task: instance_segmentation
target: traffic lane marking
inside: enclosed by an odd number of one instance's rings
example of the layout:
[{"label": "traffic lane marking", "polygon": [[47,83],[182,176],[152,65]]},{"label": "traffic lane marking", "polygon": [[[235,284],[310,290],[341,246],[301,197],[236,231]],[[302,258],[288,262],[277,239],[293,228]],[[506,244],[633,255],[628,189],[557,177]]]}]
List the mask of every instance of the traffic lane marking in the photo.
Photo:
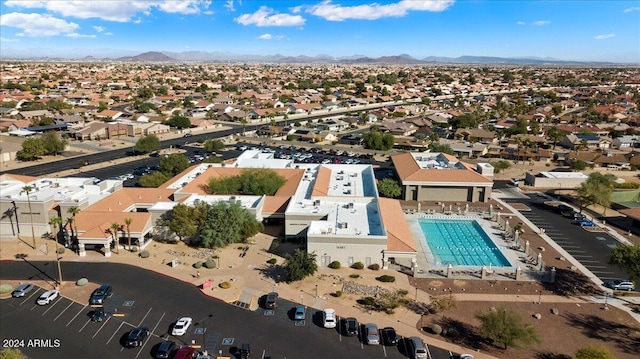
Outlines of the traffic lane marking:
[{"label": "traffic lane marking", "polygon": [[50,307],[42,313],[42,317],[43,316],[49,311],[59,302],[63,299],[59,297],[57,298],[60,298],[56,300],[52,303],[48,305]]},{"label": "traffic lane marking", "polygon": [[97,331],[96,332],[92,337],[93,338],[95,338],[97,335],[107,323],[110,319],[112,317],[108,316],[107,317],[105,321],[104,319],[104,321]]},{"label": "traffic lane marking", "polygon": [[26,297],[20,305],[23,305],[25,303],[37,293],[39,292],[41,288],[39,287],[35,287],[38,289],[33,290],[33,292],[30,296]]}]

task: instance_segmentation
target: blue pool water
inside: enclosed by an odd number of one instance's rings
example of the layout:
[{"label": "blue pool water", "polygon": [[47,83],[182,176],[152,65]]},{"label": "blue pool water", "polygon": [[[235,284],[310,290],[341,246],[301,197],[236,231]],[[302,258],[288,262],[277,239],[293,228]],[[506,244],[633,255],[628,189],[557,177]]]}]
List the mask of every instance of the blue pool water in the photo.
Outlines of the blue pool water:
[{"label": "blue pool water", "polygon": [[418,219],[419,225],[436,260],[435,264],[459,266],[492,266],[496,267],[511,266],[509,262],[500,251],[494,242],[488,236],[477,221],[471,220],[429,219]]}]

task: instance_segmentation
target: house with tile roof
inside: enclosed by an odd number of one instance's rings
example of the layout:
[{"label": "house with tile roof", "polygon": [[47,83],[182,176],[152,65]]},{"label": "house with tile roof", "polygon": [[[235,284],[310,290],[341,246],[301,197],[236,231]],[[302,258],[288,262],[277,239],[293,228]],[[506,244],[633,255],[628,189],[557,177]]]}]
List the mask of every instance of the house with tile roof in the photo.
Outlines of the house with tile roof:
[{"label": "house with tile roof", "polygon": [[401,199],[408,201],[446,201],[475,202],[487,202],[490,198],[493,184],[493,180],[477,172],[472,165],[461,162],[454,156],[442,153],[416,153],[408,152],[391,157],[402,187]]}]

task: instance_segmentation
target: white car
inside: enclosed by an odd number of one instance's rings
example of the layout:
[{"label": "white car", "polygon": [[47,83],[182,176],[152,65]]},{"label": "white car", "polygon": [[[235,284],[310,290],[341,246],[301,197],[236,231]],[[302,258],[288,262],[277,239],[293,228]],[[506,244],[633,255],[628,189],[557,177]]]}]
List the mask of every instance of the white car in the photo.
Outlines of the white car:
[{"label": "white car", "polygon": [[182,317],[174,324],[171,335],[178,336],[184,335],[191,324],[192,322],[192,318],[188,317]]},{"label": "white car", "polygon": [[49,304],[60,295],[58,290],[49,290],[45,292],[37,299],[37,304],[40,305],[47,305]]},{"label": "white car", "polygon": [[474,356],[470,354],[460,354],[460,359],[474,359]]},{"label": "white car", "polygon": [[323,312],[323,323],[325,328],[335,328],[337,323],[335,311],[334,309],[325,309]]}]

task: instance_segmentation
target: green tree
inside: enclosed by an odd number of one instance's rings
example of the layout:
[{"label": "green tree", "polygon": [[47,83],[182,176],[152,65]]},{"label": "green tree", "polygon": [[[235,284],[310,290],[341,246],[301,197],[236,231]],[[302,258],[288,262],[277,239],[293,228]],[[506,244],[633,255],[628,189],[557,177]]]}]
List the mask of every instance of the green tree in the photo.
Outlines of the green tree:
[{"label": "green tree", "polygon": [[52,132],[45,132],[39,139],[42,143],[45,150],[45,154],[52,155],[56,156],[62,152],[63,152],[67,145],[67,141],[59,137],[56,133]]},{"label": "green tree", "polygon": [[395,142],[395,138],[392,134],[388,133],[383,134],[379,131],[377,127],[372,126],[371,130],[362,136],[365,148],[377,150],[382,150],[386,151],[392,148]]},{"label": "green tree", "polygon": [[40,139],[36,138],[27,138],[22,144],[22,149],[17,152],[16,156],[18,160],[25,161],[30,161],[38,159],[46,154],[46,150],[44,144]]},{"label": "green tree", "polygon": [[455,129],[462,128],[476,128],[478,125],[478,119],[469,114],[465,114],[458,116],[454,117],[449,120],[449,124]]},{"label": "green tree", "polygon": [[72,239],[75,235],[76,240],[78,235],[77,228],[76,215],[81,211],[79,207],[75,206],[73,206],[67,209],[67,214],[71,214],[71,217],[67,218],[67,222],[69,225],[72,232]]},{"label": "green tree", "polygon": [[160,171],[156,171],[156,172],[149,174],[142,175],[139,179],[138,183],[141,187],[150,188],[156,188],[160,186],[166,182],[170,178]]},{"label": "green tree", "polygon": [[640,245],[636,244],[630,245],[622,244],[615,247],[612,252],[610,259],[610,263],[621,267],[626,270],[629,274],[630,279],[636,281],[640,276]]},{"label": "green tree", "polygon": [[180,129],[188,128],[192,125],[188,117],[183,116],[179,115],[174,115],[169,119],[165,121],[165,124]]},{"label": "green tree", "polygon": [[615,357],[606,347],[599,345],[589,345],[578,350],[575,354],[575,359],[615,359]]},{"label": "green tree", "polygon": [[390,178],[385,178],[381,180],[377,183],[378,192],[384,197],[393,198],[397,198],[402,194],[402,189],[398,182]]},{"label": "green tree", "polygon": [[19,350],[20,349],[14,348],[4,348],[0,353],[0,359],[28,359],[28,357]]},{"label": "green tree", "polygon": [[118,233],[121,229],[121,225],[116,222],[113,222],[110,227],[109,230],[112,236],[112,238],[114,242],[114,246],[116,254],[118,253],[119,241],[119,233]]},{"label": "green tree", "polygon": [[29,213],[30,217],[31,231],[33,242],[33,246],[34,250],[36,248],[35,235],[34,224],[32,207],[31,202],[31,198],[30,193],[34,191],[36,189],[35,188],[29,185],[27,185],[21,188],[20,194],[25,193],[27,198]]},{"label": "green tree", "polygon": [[160,147],[160,141],[157,136],[152,134],[153,135],[148,135],[141,138],[137,140],[135,147],[136,152],[147,153],[158,150]]},{"label": "green tree", "polygon": [[133,219],[131,218],[125,218],[124,222],[125,222],[126,229],[128,241],[128,250],[131,251],[131,234],[130,227],[133,221]]},{"label": "green tree", "polygon": [[162,157],[159,164],[160,170],[164,175],[168,177],[172,177],[180,173],[190,166],[190,164],[188,159],[183,155],[181,154],[171,154],[168,156]]},{"label": "green tree", "polygon": [[171,214],[171,218],[168,225],[169,229],[171,230],[179,236],[181,240],[195,236],[200,231],[199,223],[204,222],[204,218],[206,213],[205,211],[197,211],[197,207],[191,207],[181,203],[173,207]]},{"label": "green tree", "polygon": [[511,163],[510,165],[509,161],[501,160],[493,164],[493,165],[497,173],[503,172],[511,167]]},{"label": "green tree", "polygon": [[208,207],[206,214],[206,220],[199,236],[200,244],[207,248],[218,247],[224,247],[229,244],[246,241],[246,239],[253,236],[262,230],[262,225],[252,214],[237,203],[231,203],[220,201]]},{"label": "green tree", "polygon": [[574,171],[581,171],[586,169],[587,167],[587,163],[579,159],[572,159],[569,167]]},{"label": "green tree", "polygon": [[600,204],[604,209],[604,213],[606,216],[606,210],[611,202],[611,195],[613,191],[616,178],[613,174],[602,174],[598,172],[594,172],[589,175],[587,180],[581,183],[577,189],[578,199],[580,202],[582,207],[588,206],[594,204]]},{"label": "green tree", "polygon": [[211,194],[228,195],[233,194],[256,195],[267,195],[271,196],[275,194],[280,187],[286,183],[286,179],[271,169],[262,168],[252,169],[243,169],[239,176],[229,176],[218,178],[213,178],[209,179],[207,192]]},{"label": "green tree", "polygon": [[283,266],[287,275],[288,281],[298,281],[312,275],[317,271],[318,267],[316,260],[317,255],[314,253],[309,253],[304,250],[296,249],[293,254],[287,254],[285,257],[285,262]]},{"label": "green tree", "polygon": [[455,153],[449,144],[442,144],[435,142],[428,144],[429,151],[430,150],[433,152],[438,152],[453,155],[455,155]]},{"label": "green tree", "polygon": [[501,307],[493,311],[487,312],[489,313],[477,315],[481,322],[480,333],[483,337],[490,340],[495,343],[503,345],[505,350],[509,347],[516,347],[520,345],[526,345],[540,342],[539,336],[534,326],[527,325],[523,325],[521,317],[518,314],[503,307]]},{"label": "green tree", "polygon": [[557,128],[553,127],[547,131],[547,137],[553,141],[553,149],[555,149],[557,145],[557,144],[567,133],[566,131],[558,130]]},{"label": "green tree", "polygon": [[210,139],[206,141],[205,141],[203,145],[204,150],[207,152],[213,152],[218,151],[224,149],[224,143],[222,140],[216,139],[214,140]]}]

